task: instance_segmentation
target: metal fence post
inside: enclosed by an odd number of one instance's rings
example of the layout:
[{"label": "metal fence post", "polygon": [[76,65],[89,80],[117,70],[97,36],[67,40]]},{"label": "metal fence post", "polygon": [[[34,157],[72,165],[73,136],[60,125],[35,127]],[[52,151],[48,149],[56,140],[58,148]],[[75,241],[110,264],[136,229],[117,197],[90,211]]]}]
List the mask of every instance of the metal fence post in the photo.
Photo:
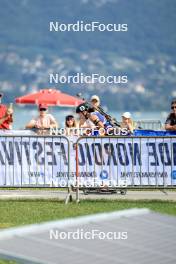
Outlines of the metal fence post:
[{"label": "metal fence post", "polygon": [[76,143],[76,202],[79,203],[79,165],[78,150],[78,140]]}]

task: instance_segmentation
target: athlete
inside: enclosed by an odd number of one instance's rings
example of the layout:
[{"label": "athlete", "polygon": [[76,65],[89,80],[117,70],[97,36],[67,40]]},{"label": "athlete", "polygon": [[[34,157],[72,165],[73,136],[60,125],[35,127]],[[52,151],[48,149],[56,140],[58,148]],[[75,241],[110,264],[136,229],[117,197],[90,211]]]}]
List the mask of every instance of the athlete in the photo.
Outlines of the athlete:
[{"label": "athlete", "polygon": [[[104,116],[97,111],[94,111],[94,108],[90,105],[87,103],[81,103],[76,109],[76,114],[77,112],[80,116],[80,122],[79,127],[82,128],[92,128],[104,129],[104,133],[108,128],[112,127],[109,123]],[[84,122],[84,123],[81,122],[85,121]],[[103,135],[103,132],[102,133]]]}]

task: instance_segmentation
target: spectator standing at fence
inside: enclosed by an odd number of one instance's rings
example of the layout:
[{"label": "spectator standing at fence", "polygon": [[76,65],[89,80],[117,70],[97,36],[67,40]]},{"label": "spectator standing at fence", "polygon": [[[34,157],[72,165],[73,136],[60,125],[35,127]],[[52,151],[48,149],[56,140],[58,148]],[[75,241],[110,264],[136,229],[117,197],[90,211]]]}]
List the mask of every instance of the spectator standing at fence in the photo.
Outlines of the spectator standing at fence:
[{"label": "spectator standing at fence", "polygon": [[131,113],[130,112],[126,112],[122,114],[122,117],[121,128],[125,128],[131,133],[133,133],[134,129],[134,123],[131,117]]},{"label": "spectator standing at fence", "polygon": [[100,106],[100,99],[97,95],[93,95],[91,98],[91,102],[94,108],[95,107],[96,108]]},{"label": "spectator standing at fence", "polygon": [[65,127],[68,128],[76,128],[77,127],[76,122],[76,121],[73,115],[68,115],[67,117],[66,115],[65,122]]},{"label": "spectator standing at fence", "polygon": [[73,115],[69,115],[65,117],[65,124],[66,134],[68,135],[72,135],[74,131],[70,131],[73,129],[73,130],[77,128],[77,124],[75,119]]},{"label": "spectator standing at fence", "polygon": [[8,129],[6,130],[12,129],[13,117],[13,110],[12,106],[6,107],[8,106],[4,105],[1,103],[3,95],[4,94],[0,93],[0,129]]},{"label": "spectator standing at fence", "polygon": [[168,130],[172,131],[176,131],[176,99],[172,101],[171,104],[171,111],[166,120],[165,125],[165,129]]},{"label": "spectator standing at fence", "polygon": [[39,115],[38,117],[31,120],[26,126],[27,129],[37,128],[38,129],[44,129],[57,128],[58,126],[58,125],[55,119],[52,115],[48,113],[48,106],[45,104],[40,104],[38,109],[39,111]]}]

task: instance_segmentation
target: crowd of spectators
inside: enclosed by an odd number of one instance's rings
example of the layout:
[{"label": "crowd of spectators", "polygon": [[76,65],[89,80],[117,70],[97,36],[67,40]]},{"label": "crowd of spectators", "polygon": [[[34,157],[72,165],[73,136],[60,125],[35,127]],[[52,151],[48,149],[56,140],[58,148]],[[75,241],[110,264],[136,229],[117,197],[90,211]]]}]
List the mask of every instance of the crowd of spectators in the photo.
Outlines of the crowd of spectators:
[{"label": "crowd of spectators", "polygon": [[[112,123],[99,111],[100,103],[100,99],[97,95],[93,95],[91,98],[89,103],[87,102],[81,104],[77,107],[75,112],[79,117],[78,121],[74,115],[67,115],[65,118],[65,127],[66,131],[72,128],[83,128],[94,129],[92,128],[104,129],[104,131],[113,127]],[[27,129],[35,129],[42,130],[54,128],[58,128],[59,126],[58,122],[56,121],[55,117],[48,112],[48,106],[45,104],[40,104],[38,107],[38,116],[29,121],[25,127]],[[0,129],[6,130],[12,129],[13,119],[13,107],[11,103],[9,106],[2,104],[3,93],[0,93]],[[165,130],[176,131],[176,100],[171,101],[171,110],[166,120],[165,125]],[[119,122],[119,126],[128,130],[131,135],[136,127],[135,123],[132,119],[131,112],[126,112],[121,115],[121,122]]]}]

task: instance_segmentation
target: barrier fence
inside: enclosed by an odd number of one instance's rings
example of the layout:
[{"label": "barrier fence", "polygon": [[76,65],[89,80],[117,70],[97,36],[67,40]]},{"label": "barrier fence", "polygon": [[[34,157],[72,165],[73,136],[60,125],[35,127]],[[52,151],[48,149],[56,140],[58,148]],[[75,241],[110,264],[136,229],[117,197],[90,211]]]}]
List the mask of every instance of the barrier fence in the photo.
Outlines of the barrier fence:
[{"label": "barrier fence", "polygon": [[165,188],[176,188],[176,137],[83,137],[78,139],[76,146],[76,165],[77,187],[77,200],[79,200],[79,190],[87,188],[87,189],[108,188],[112,189],[135,188],[154,188],[158,189]]},{"label": "barrier fence", "polygon": [[[68,138],[59,136],[43,136],[33,135],[29,136],[23,135],[19,136],[7,135],[0,136],[0,187],[60,187],[60,175],[63,174],[69,179],[70,171],[70,144]],[[63,187],[69,187],[66,183]]]},{"label": "barrier fence", "polygon": [[168,137],[126,137],[122,136],[88,137],[74,137],[34,135],[0,135],[0,188],[13,187],[46,187],[67,188],[70,198],[70,187],[77,191],[77,200],[79,200],[79,190],[94,189],[105,189],[124,190],[132,188],[159,188],[176,188],[176,137],[172,136]]},{"label": "barrier fence", "polygon": [[141,129],[154,130],[161,130],[162,128],[162,124],[160,120],[151,120],[147,119],[149,120],[139,120],[134,122],[136,126],[136,127],[140,127]]}]

